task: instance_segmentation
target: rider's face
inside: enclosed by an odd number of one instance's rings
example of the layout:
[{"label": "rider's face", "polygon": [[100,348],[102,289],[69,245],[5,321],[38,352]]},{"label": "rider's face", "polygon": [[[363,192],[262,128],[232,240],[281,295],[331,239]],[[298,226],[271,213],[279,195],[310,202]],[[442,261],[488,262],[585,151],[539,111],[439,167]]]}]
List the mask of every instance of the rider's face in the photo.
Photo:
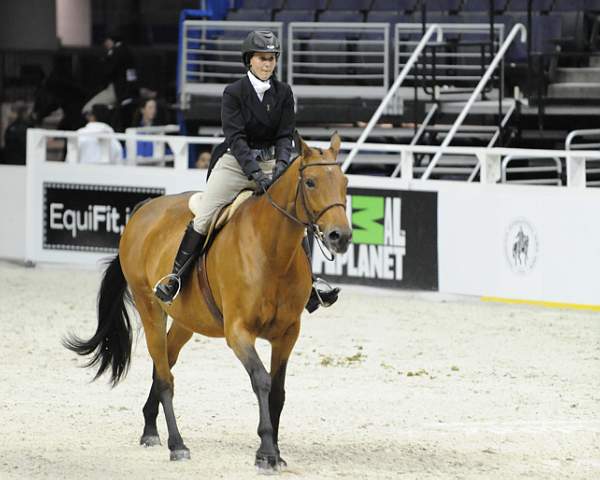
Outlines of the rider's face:
[{"label": "rider's face", "polygon": [[275,54],[271,53],[255,53],[250,60],[250,67],[253,73],[259,78],[264,81],[268,80],[271,76],[276,66],[277,61]]}]

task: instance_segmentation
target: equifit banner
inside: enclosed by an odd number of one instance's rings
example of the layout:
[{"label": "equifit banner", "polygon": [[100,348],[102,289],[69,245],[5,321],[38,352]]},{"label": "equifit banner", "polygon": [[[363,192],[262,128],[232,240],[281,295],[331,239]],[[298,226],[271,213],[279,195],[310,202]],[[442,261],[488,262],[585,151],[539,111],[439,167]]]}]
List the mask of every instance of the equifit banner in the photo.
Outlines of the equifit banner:
[{"label": "equifit banner", "polygon": [[165,194],[165,188],[111,186],[105,185],[54,183],[44,182],[43,187],[44,194],[43,201],[44,216],[43,233],[43,249],[88,251],[99,252],[116,252],[120,237],[135,205],[146,199]]},{"label": "equifit banner", "polygon": [[346,254],[336,257],[332,262],[327,260],[317,245],[313,244],[313,270],[315,274],[332,281],[378,286],[431,290],[438,290],[437,209],[437,192],[389,190],[378,190],[358,188],[349,188],[347,200],[347,212],[353,228],[353,242]]}]

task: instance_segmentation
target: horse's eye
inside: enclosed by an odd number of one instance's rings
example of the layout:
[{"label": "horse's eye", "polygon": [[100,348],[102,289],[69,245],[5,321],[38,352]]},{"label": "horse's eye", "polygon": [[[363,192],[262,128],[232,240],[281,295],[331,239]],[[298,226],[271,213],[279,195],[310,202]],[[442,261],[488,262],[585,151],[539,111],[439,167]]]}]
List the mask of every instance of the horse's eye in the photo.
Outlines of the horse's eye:
[{"label": "horse's eye", "polygon": [[312,179],[310,178],[306,180],[305,183],[306,186],[311,189],[315,187],[316,185],[315,181]]}]

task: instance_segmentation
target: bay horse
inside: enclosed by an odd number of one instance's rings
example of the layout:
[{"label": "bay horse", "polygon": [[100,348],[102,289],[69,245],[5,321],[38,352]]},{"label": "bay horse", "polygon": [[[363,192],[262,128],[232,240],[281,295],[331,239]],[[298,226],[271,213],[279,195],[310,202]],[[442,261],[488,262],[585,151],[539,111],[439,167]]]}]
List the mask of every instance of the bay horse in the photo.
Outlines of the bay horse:
[{"label": "bay horse", "polygon": [[[321,240],[330,252],[338,254],[347,250],[352,234],[346,213],[346,195],[347,179],[336,160],[340,145],[338,133],[332,136],[329,149],[323,150],[310,148],[298,135],[296,141],[300,154],[263,196],[254,196],[243,203],[213,241],[207,253],[205,264],[209,283],[215,303],[222,315],[222,322],[210,311],[201,291],[199,276],[192,272],[172,305],[162,303],[152,294],[156,281],[170,272],[181,235],[192,216],[188,208],[189,193],[159,197],[144,204],[132,215],[122,235],[117,256],[110,262],[104,274],[98,298],[98,325],[95,334],[87,341],[71,336],[64,340],[66,347],[79,354],[92,356],[86,366],[98,365],[96,379],[108,370],[114,387],[125,375],[129,366],[132,338],[127,303],[131,301],[139,313],[144,330],[148,349],[154,365],[151,390],[143,409],[145,423],[140,443],[146,447],[160,444],[156,423],[160,403],[166,418],[171,460],[189,459],[190,454],[180,435],[173,407],[174,378],[171,372],[183,347],[196,332],[210,337],[223,337],[247,371],[259,406],[258,432],[260,444],[255,457],[255,464],[261,473],[273,473],[286,466],[278,446],[279,421],[285,398],[284,387],[287,363],[300,331],[301,315],[311,291],[311,266],[301,244],[306,228],[314,225]],[[266,370],[255,349],[256,338],[266,339],[272,347],[270,374]],[[173,322],[167,334],[167,315],[172,316]]]}]

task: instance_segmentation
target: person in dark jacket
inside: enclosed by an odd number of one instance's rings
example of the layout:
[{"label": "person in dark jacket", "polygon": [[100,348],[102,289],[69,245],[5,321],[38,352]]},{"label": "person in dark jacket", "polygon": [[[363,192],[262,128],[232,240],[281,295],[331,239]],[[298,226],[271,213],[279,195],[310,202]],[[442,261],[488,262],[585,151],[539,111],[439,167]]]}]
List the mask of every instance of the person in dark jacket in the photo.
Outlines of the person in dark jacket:
[{"label": "person in dark jacket", "polygon": [[[187,228],[176,256],[173,271],[166,283],[159,282],[155,290],[157,297],[164,302],[171,302],[180,288],[180,271],[189,259],[201,253],[212,218],[221,207],[230,202],[244,189],[253,187],[258,195],[264,193],[272,182],[282,174],[290,163],[295,122],[294,99],[290,86],[275,79],[274,73],[280,52],[280,42],[271,31],[254,31],[249,34],[242,45],[242,59],[248,70],[247,75],[226,87],[222,99],[222,126],[226,140],[213,153],[209,167],[206,190],[201,194],[195,194],[190,199],[189,205],[194,215],[194,219]],[[322,304],[328,306],[337,300],[338,289],[316,293],[313,287],[307,310],[312,311]],[[305,247],[308,254],[307,241]]]},{"label": "person in dark jacket", "polygon": [[94,104],[103,104],[108,106],[126,110],[130,115],[133,111],[132,107],[139,94],[138,76],[133,55],[118,33],[110,33],[104,41],[105,54],[102,58],[103,89],[87,102],[82,109],[83,114],[89,113]]},{"label": "person in dark jacket", "polygon": [[4,134],[4,141],[5,145],[3,159],[3,163],[17,165],[26,165],[26,143],[27,129],[31,126],[27,118],[28,108],[26,104],[20,100],[11,106],[11,116],[13,120],[8,126]]}]

